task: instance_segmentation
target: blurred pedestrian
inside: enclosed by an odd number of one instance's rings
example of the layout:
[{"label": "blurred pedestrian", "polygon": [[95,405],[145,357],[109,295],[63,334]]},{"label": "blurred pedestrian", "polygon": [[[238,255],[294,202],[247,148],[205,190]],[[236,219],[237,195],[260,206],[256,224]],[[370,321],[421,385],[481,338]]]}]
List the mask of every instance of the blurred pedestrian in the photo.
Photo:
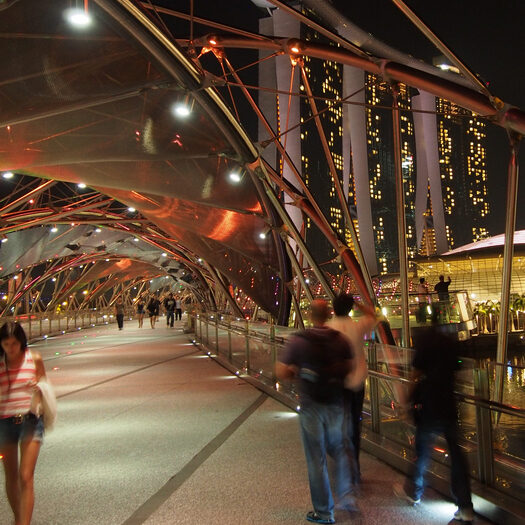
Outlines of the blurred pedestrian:
[{"label": "blurred pedestrian", "polygon": [[434,289],[438,296],[438,302],[439,310],[440,322],[444,324],[449,322],[449,304],[450,302],[449,287],[451,283],[451,278],[449,275],[446,283],[443,275],[439,275],[439,282],[435,285]]},{"label": "blurred pedestrian", "polygon": [[136,308],[138,320],[138,327],[141,328],[143,327],[143,322],[145,311],[145,302],[143,297],[139,297],[136,303]]},{"label": "blurred pedestrian", "polygon": [[[3,464],[7,497],[13,513],[16,525],[30,525],[34,504],[34,473],[44,433],[44,418],[40,415],[41,399],[46,374],[42,358],[39,353],[28,350],[26,334],[18,323],[6,322],[0,330],[0,453],[3,457]],[[46,396],[51,395],[48,387]]]},{"label": "blurred pedestrian", "polygon": [[182,302],[180,296],[177,295],[175,299],[176,304],[175,308],[176,320],[182,320]]},{"label": "blurred pedestrian", "polygon": [[123,302],[122,297],[119,297],[116,302],[115,305],[115,310],[116,318],[119,330],[123,330],[124,316],[124,306]]},{"label": "blurred pedestrian", "polygon": [[355,468],[354,477],[356,482],[360,480],[360,469],[359,460],[362,412],[365,390],[365,384],[368,373],[364,344],[365,335],[370,333],[378,323],[374,310],[369,308],[362,304],[357,305],[363,314],[358,321],[349,316],[355,304],[353,296],[346,294],[341,294],[333,300],[333,305],[335,317],[327,321],[327,326],[341,332],[350,342],[355,358],[355,365],[345,379],[345,387],[344,391],[345,407],[346,435],[350,452],[353,456]]},{"label": "blurred pedestrian", "polygon": [[300,393],[300,404],[299,416],[302,438],[307,466],[313,511],[308,512],[306,518],[309,522],[328,524],[334,523],[334,504],[327,466],[327,454],[334,460],[335,482],[335,490],[337,497],[337,508],[353,511],[355,507],[349,458],[344,442],[343,428],[344,420],[343,391],[343,382],[352,365],[352,354],[350,344],[341,334],[325,325],[329,315],[328,304],[322,300],[314,300],[311,306],[311,319],[313,327],[295,335],[286,346],[283,357],[276,365],[276,376],[282,380],[299,379]]},{"label": "blurred pedestrian", "polygon": [[420,323],[425,323],[427,319],[428,293],[428,285],[424,277],[419,278],[419,283],[417,287],[418,307],[417,321]]},{"label": "blurred pedestrian", "polygon": [[155,327],[156,321],[160,311],[160,302],[155,294],[153,294],[150,299],[148,303],[147,308],[150,320],[150,325],[153,330]]},{"label": "blurred pedestrian", "polygon": [[173,293],[171,293],[164,299],[164,307],[166,311],[167,319],[167,326],[172,327],[174,326],[174,319],[175,313],[176,301],[173,296]]},{"label": "blurred pedestrian", "polygon": [[412,386],[410,404],[416,427],[415,443],[416,451],[416,459],[412,479],[404,486],[396,489],[413,504],[418,504],[421,500],[424,490],[424,475],[428,466],[433,442],[437,434],[443,434],[447,443],[450,462],[451,484],[451,491],[458,509],[454,516],[457,521],[469,522],[473,520],[473,513],[468,464],[458,442],[458,412],[454,394],[455,384],[455,373],[460,367],[461,362],[458,357],[458,345],[456,341],[442,332],[437,324],[437,312],[432,315],[432,326],[424,330],[415,340],[415,354],[413,359]]}]

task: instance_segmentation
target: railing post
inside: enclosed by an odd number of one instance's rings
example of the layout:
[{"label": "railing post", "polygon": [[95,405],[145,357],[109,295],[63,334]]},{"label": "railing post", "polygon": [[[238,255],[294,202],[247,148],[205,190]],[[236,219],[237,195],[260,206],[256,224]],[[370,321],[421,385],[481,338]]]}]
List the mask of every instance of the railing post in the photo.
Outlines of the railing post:
[{"label": "railing post", "polygon": [[[492,428],[491,409],[478,403],[476,405],[476,429],[478,446],[477,452],[479,480],[483,483],[488,485],[492,485],[494,480],[494,460],[493,451]],[[490,393],[488,373],[486,369],[473,369],[475,394],[479,398],[490,400]]]},{"label": "railing post", "polygon": [[249,321],[247,320],[245,321],[246,327],[246,332],[245,339],[246,345],[245,364],[246,370],[249,372],[251,368],[250,357],[250,353],[249,332]]},{"label": "railing post", "polygon": [[[370,398],[370,406],[372,426],[373,431],[378,434],[380,433],[380,415],[379,392],[378,378],[371,375],[369,376]],[[377,371],[377,354],[376,343],[368,345],[368,362],[370,370]]]},{"label": "railing post", "polygon": [[209,317],[207,314],[206,319],[206,346],[209,350]]},{"label": "railing post", "polygon": [[228,360],[231,364],[232,360],[232,350],[231,331],[231,318],[228,318]]},{"label": "railing post", "polygon": [[219,327],[219,315],[220,314],[216,313],[215,318],[215,332],[216,350],[217,356],[219,353]]},{"label": "railing post", "polygon": [[275,373],[275,369],[277,358],[276,346],[275,339],[275,326],[274,322],[273,317],[270,317],[270,335],[271,355],[272,377],[272,382],[274,386],[277,380]]}]

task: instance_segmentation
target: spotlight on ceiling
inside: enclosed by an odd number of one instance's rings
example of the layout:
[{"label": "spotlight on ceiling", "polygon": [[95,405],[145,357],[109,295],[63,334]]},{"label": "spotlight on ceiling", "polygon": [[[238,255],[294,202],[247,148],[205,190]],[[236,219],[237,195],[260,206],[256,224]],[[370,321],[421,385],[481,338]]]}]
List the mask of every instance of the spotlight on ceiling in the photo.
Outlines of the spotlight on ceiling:
[{"label": "spotlight on ceiling", "polygon": [[53,233],[56,233],[58,230],[59,229],[55,226],[54,226],[49,230]]},{"label": "spotlight on ceiling", "polygon": [[80,189],[84,189],[88,186],[84,183],[78,183],[77,186]]},{"label": "spotlight on ceiling", "polygon": [[65,11],[64,15],[66,20],[74,27],[79,29],[83,29],[89,27],[92,22],[92,18],[90,14],[86,10],[79,8],[70,8]]},{"label": "spotlight on ceiling", "polygon": [[229,175],[229,177],[230,181],[236,184],[240,182],[241,180],[241,174],[240,174],[237,172],[231,172]]},{"label": "spotlight on ceiling", "polygon": [[182,103],[177,103],[174,107],[174,114],[180,117],[185,118],[189,116],[191,112],[190,108],[185,104],[181,102]]},{"label": "spotlight on ceiling", "polygon": [[132,207],[128,207],[128,212],[133,213],[137,210],[136,209]]},{"label": "spotlight on ceiling", "polygon": [[10,179],[14,177],[14,176],[13,172],[9,171],[2,173],[2,177],[5,179]]}]

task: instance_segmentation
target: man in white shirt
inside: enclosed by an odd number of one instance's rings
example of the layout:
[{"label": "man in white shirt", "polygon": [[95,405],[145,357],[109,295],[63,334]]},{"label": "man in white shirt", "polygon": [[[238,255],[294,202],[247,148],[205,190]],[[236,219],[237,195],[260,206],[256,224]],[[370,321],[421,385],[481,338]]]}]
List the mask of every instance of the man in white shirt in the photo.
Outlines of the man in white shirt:
[{"label": "man in white shirt", "polygon": [[356,464],[356,478],[360,478],[359,460],[361,425],[361,419],[364,396],[365,383],[368,372],[364,346],[364,337],[373,330],[378,321],[374,311],[361,304],[357,305],[364,315],[356,322],[349,316],[355,303],[353,297],[347,294],[341,294],[334,299],[333,304],[335,316],[327,322],[327,326],[341,332],[350,342],[355,358],[355,366],[347,376],[345,380],[345,395],[347,435],[351,442]]}]

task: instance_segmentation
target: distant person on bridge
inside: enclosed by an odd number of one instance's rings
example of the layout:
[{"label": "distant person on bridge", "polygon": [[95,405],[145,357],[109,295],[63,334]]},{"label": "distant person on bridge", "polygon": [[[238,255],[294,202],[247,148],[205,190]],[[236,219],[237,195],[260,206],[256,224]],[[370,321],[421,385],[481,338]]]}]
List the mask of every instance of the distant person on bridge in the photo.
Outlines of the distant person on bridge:
[{"label": "distant person on bridge", "polygon": [[177,295],[175,299],[176,304],[175,307],[175,312],[176,320],[182,320],[182,302],[181,297]]},{"label": "distant person on bridge", "polygon": [[418,504],[421,500],[424,490],[424,477],[431,455],[432,444],[437,434],[443,434],[447,442],[449,451],[451,479],[451,491],[458,509],[454,516],[457,521],[469,522],[473,520],[473,513],[468,464],[458,443],[457,408],[454,392],[455,386],[455,373],[460,367],[457,342],[442,332],[437,324],[437,312],[432,314],[432,326],[427,328],[415,338],[415,354],[413,359],[412,386],[410,397],[410,406],[416,427],[415,443],[416,451],[416,460],[412,480],[403,487],[395,487],[394,490],[413,504]]},{"label": "distant person on bridge", "polygon": [[143,327],[143,322],[145,311],[145,302],[143,298],[144,297],[139,297],[136,303],[136,308],[138,319],[138,327],[141,328]]},{"label": "distant person on bridge", "polygon": [[[34,472],[44,434],[44,421],[37,408],[40,398],[40,387],[36,385],[47,376],[41,355],[28,349],[26,335],[19,323],[7,322],[0,328],[0,453],[3,457],[7,497],[15,518],[15,525],[30,525],[34,504]],[[30,411],[35,408],[35,413]]]},{"label": "distant person on bridge", "polygon": [[347,294],[341,294],[334,299],[333,304],[335,316],[327,322],[327,326],[340,332],[349,340],[355,355],[355,365],[351,371],[345,379],[345,405],[346,437],[349,442],[350,451],[355,459],[355,482],[359,481],[360,477],[359,459],[362,411],[365,391],[365,383],[368,372],[365,353],[364,342],[365,335],[371,332],[378,322],[374,311],[361,304],[357,305],[363,311],[363,315],[357,322],[349,316],[354,304],[354,298]]},{"label": "distant person on bridge", "polygon": [[167,321],[167,327],[173,327],[174,325],[176,302],[173,296],[173,293],[171,293],[164,299],[164,308],[166,309]]},{"label": "distant person on bridge", "polygon": [[153,294],[148,304],[147,308],[149,315],[151,328],[154,329],[156,321],[160,311],[160,302],[155,294]]},{"label": "distant person on bridge", "polygon": [[282,380],[299,379],[301,405],[299,413],[301,432],[307,466],[313,511],[308,512],[306,518],[309,522],[328,524],[335,523],[334,514],[334,504],[328,472],[327,454],[334,458],[335,488],[337,496],[337,508],[349,511],[355,510],[355,502],[351,477],[350,459],[345,446],[343,429],[344,421],[343,388],[344,379],[352,367],[352,352],[350,344],[345,337],[325,324],[330,314],[328,304],[323,300],[314,300],[311,306],[311,320],[314,327],[297,334],[287,344],[282,359],[276,364],[276,376]]},{"label": "distant person on bridge", "polygon": [[443,275],[439,275],[439,282],[435,285],[434,290],[437,292],[439,301],[448,301],[450,296],[448,290],[451,283],[451,278],[449,275],[446,283]]},{"label": "distant person on bridge", "polygon": [[421,277],[417,286],[418,308],[417,321],[420,323],[426,323],[427,317],[427,307],[429,303],[428,296],[429,292],[427,283],[424,277]]},{"label": "distant person on bridge", "polygon": [[434,289],[438,295],[440,323],[449,323],[449,304],[450,298],[449,291],[449,287],[451,283],[451,279],[449,275],[446,283],[443,275],[439,275],[439,282],[435,285]]},{"label": "distant person on bridge", "polygon": [[119,297],[116,302],[115,304],[115,308],[116,318],[119,330],[123,330],[124,320],[124,306],[123,302],[122,297]]}]

